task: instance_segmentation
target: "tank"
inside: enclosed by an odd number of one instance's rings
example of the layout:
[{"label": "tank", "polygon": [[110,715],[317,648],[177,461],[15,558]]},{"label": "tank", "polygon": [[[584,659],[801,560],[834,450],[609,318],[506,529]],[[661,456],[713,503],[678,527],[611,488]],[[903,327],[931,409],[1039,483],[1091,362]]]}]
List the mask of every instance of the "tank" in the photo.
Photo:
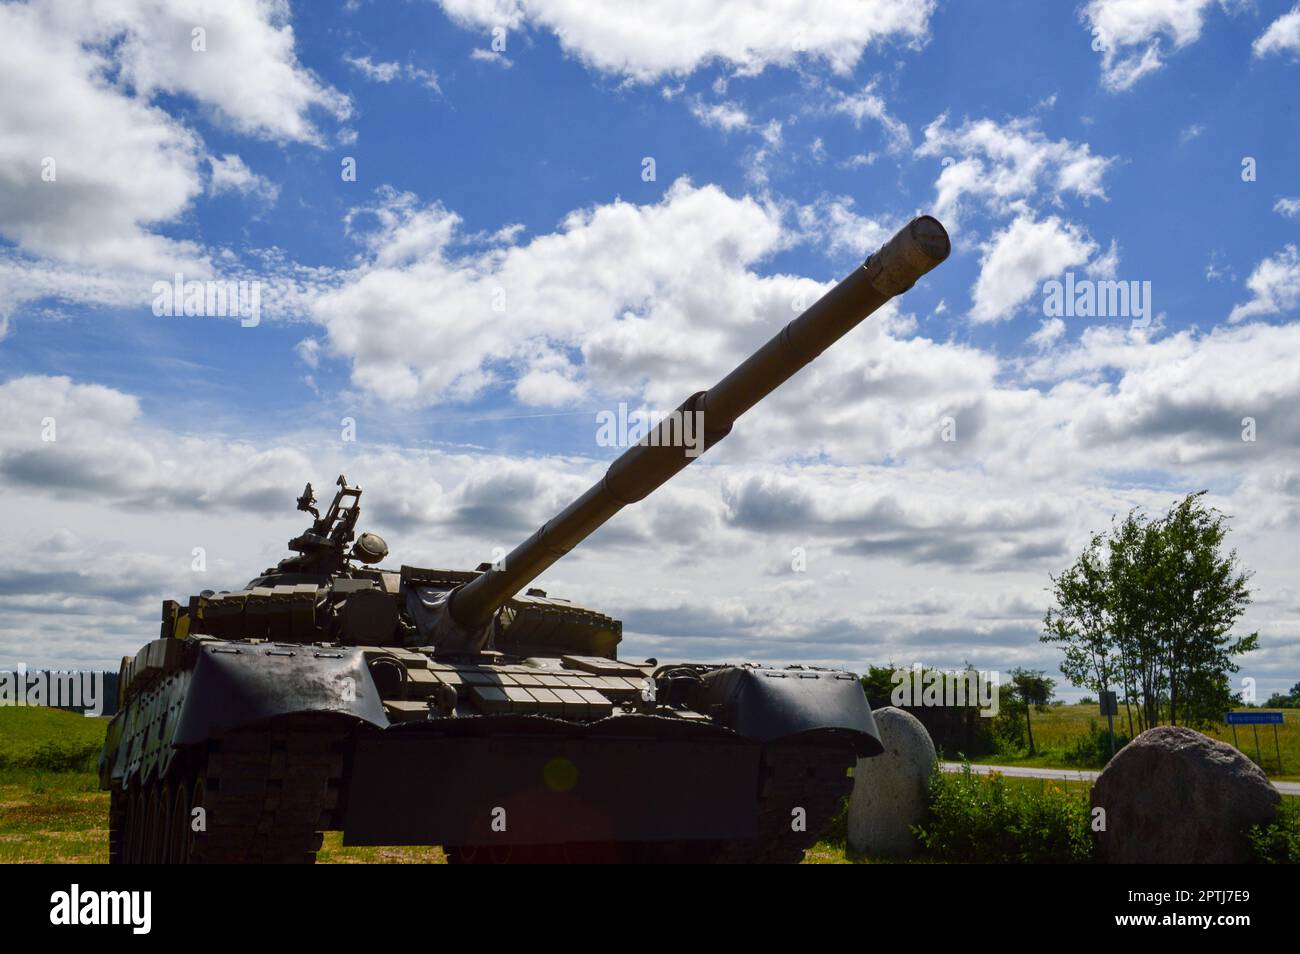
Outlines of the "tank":
[{"label": "tank", "polygon": [[870,709],[855,674],[803,665],[715,664],[619,659],[620,621],[528,585],[621,509],[646,497],[727,435],[741,416],[893,296],[900,294],[949,255],[949,238],[939,222],[925,215],[912,221],[852,273],[711,388],[693,394],[611,464],[602,479],[500,560],[468,570],[383,565],[389,549],[380,536],[357,531],[362,490],[341,477],[323,514],[310,484],[296,501],[311,525],[287,545],[293,553],[234,592],[205,591],[182,602],[164,601],[160,636],[121,663],[119,711],[110,724],[99,764],[100,784],[110,795],[109,846],[112,863],[313,862],[326,831],[341,831],[343,845],[442,845],[450,862],[797,862],[842,807],[856,760],[882,751]]}]

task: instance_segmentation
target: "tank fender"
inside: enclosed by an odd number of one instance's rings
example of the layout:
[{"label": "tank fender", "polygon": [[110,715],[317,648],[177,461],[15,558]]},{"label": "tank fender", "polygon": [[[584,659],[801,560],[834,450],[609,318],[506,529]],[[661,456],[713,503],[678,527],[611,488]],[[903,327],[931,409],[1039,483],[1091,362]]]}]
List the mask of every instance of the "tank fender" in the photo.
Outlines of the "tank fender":
[{"label": "tank fender", "polygon": [[703,712],[718,712],[722,721],[742,736],[765,743],[789,738],[817,730],[839,730],[853,734],[856,750],[861,757],[880,754],[882,747],[866,696],[857,677],[845,672],[791,668],[724,667],[704,674],[702,678]]},{"label": "tank fender", "polygon": [[173,736],[173,745],[199,744],[217,734],[276,716],[305,713],[338,713],[384,728],[390,723],[360,647],[327,648],[298,645],[216,643],[203,646],[197,658]]}]

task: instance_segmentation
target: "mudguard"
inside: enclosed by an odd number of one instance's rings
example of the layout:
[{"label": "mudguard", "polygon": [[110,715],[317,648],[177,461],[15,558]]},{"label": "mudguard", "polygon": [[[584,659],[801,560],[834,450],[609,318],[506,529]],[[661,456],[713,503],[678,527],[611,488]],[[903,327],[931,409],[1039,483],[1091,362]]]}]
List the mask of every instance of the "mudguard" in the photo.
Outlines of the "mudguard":
[{"label": "mudguard", "polygon": [[111,721],[99,766],[101,785],[146,783],[153,778],[166,776],[178,749],[205,742],[223,733],[275,717],[307,713],[327,713],[385,728],[389,723],[380,696],[367,669],[363,652],[355,648],[320,649],[309,646],[220,642],[200,647],[192,667],[171,673],[153,687],[144,690]]},{"label": "mudguard", "polygon": [[383,728],[389,724],[380,695],[368,670],[362,649],[344,647],[325,649],[299,645],[252,645],[227,643],[203,648],[195,664],[171,744],[181,746],[205,741],[231,729],[278,716],[302,713],[336,713]]},{"label": "mudguard", "polygon": [[703,675],[703,700],[708,707],[704,711],[718,711],[723,722],[743,737],[764,743],[783,740],[822,730],[837,730],[852,737],[855,750],[860,757],[877,756],[883,749],[866,697],[858,680],[851,673],[822,670],[725,667]]}]

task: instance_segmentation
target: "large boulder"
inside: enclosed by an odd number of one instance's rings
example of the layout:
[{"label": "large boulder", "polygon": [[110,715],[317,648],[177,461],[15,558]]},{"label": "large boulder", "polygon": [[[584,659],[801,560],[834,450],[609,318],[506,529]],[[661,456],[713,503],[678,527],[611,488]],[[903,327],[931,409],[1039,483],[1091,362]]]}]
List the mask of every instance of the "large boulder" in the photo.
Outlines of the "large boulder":
[{"label": "large boulder", "polygon": [[1273,821],[1280,795],[1257,765],[1233,747],[1184,727],[1162,726],[1148,730],[1118,752],[1098,778],[1092,790],[1092,807],[1105,809],[1105,830],[1098,832],[1099,860],[1111,863],[1245,863],[1251,858],[1245,831],[1250,825]]},{"label": "large boulder", "polygon": [[884,749],[880,755],[858,760],[854,773],[854,785],[848,808],[847,826],[849,846],[858,852],[897,857],[909,857],[919,848],[909,827],[920,821],[925,811],[929,779],[936,760],[936,750],[928,732],[916,717],[898,708],[885,707],[874,711],[873,715]]}]

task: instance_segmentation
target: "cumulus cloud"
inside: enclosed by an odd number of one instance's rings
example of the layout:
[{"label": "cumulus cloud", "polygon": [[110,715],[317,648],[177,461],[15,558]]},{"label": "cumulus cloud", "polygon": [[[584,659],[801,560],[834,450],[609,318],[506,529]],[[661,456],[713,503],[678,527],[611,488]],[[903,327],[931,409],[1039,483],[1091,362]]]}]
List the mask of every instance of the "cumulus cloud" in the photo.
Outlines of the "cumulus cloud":
[{"label": "cumulus cloud", "polygon": [[1037,126],[1035,120],[1027,118],[1012,119],[1002,123],[989,119],[967,120],[955,128],[950,126],[945,113],[926,127],[922,144],[916,149],[917,155],[942,158],[944,166],[936,182],[935,214],[948,225],[956,225],[968,198],[976,199],[997,215],[1019,211],[1027,200],[1044,197],[1057,204],[1065,194],[1085,200],[1106,198],[1103,179],[1115,158],[1093,155],[1089,144],[1063,139],[1052,141]]},{"label": "cumulus cloud", "polygon": [[972,290],[973,305],[969,316],[976,322],[993,322],[1007,320],[1038,291],[1043,279],[1059,275],[1067,269],[1084,265],[1096,252],[1098,247],[1083,230],[1054,216],[1038,222],[1031,215],[1022,215],[982,246],[981,271]]},{"label": "cumulus cloud", "polygon": [[81,266],[204,269],[197,245],[151,233],[149,226],[177,217],[202,189],[199,167],[202,144],[196,135],[143,99],[126,95],[101,79],[114,65],[108,54],[81,46],[85,33],[77,29],[59,30],[54,11],[46,6],[7,4],[0,6],[0,85],[7,91],[0,103],[0,233],[28,252]]},{"label": "cumulus cloud", "polygon": [[[326,330],[329,350],[351,362],[354,383],[386,400],[424,404],[472,398],[510,369],[518,400],[566,403],[592,387],[623,394],[639,389],[647,379],[698,379],[793,315],[789,303],[799,289],[793,279],[757,277],[750,269],[785,243],[781,210],[749,198],[734,199],[714,187],[695,187],[683,179],[670,188],[661,203],[640,206],[621,201],[571,213],[556,232],[519,244],[480,250],[463,244],[457,216],[438,205],[423,206],[410,196],[385,191],[373,207],[355,210],[352,221],[368,250],[368,260],[339,288],[321,296],[314,313]],[[374,220],[378,227],[361,233],[361,224]],[[581,366],[565,355],[581,356]]]},{"label": "cumulus cloud", "polygon": [[839,93],[831,107],[832,111],[849,116],[854,122],[855,127],[860,128],[864,120],[870,119],[881,124],[887,135],[892,150],[900,152],[911,148],[911,134],[906,124],[889,113],[882,97],[877,93],[874,81],[855,94]]},{"label": "cumulus cloud", "polygon": [[585,4],[556,0],[438,0],[454,21],[476,29],[539,27],[553,32],[564,49],[594,69],[648,84],[667,75],[686,74],[717,60],[743,73],[757,73],[770,66],[791,66],[802,57],[820,58],[838,73],[849,74],[870,46],[891,39],[917,44],[926,40],[934,0],[778,0],[758,5],[737,0],[700,5],[647,0],[634,4]]},{"label": "cumulus cloud", "polygon": [[727,132],[748,128],[750,124],[749,116],[742,108],[733,103],[725,102],[708,104],[695,97],[690,106],[692,115],[703,124]]},{"label": "cumulus cloud", "polygon": [[253,172],[239,156],[234,154],[228,154],[221,157],[209,157],[211,173],[209,181],[209,192],[214,195],[229,192],[256,197],[269,204],[274,204],[279,194],[279,186],[267,178]]},{"label": "cumulus cloud", "polygon": [[1233,308],[1228,318],[1229,322],[1238,322],[1250,317],[1274,315],[1288,313],[1300,306],[1300,256],[1295,245],[1287,244],[1282,251],[1261,261],[1246,280],[1246,286],[1254,294],[1252,299]]},{"label": "cumulus cloud", "polygon": [[1030,344],[1040,351],[1051,348],[1064,336],[1066,329],[1065,322],[1059,318],[1046,318],[1040,322],[1039,329],[1030,336],[1028,340]]},{"label": "cumulus cloud", "polygon": [[193,100],[218,122],[244,134],[281,141],[324,142],[311,114],[347,116],[347,99],[323,84],[297,61],[286,3],[250,0],[214,5],[194,0],[71,0],[37,3],[0,5],[0,131],[0,235],[17,246],[0,253],[0,273],[7,279],[6,300],[0,307],[0,335],[15,304],[41,295],[106,304],[136,303],[145,298],[153,279],[179,271],[195,279],[214,273],[213,253],[196,242],[164,235],[163,228],[185,214],[205,188],[205,165],[212,163],[206,186],[213,193],[234,189],[270,199],[275,186],[251,173],[237,156],[208,157],[200,136],[158,105],[164,95]]},{"label": "cumulus cloud", "polygon": [[858,214],[853,208],[853,200],[848,197],[823,197],[812,203],[799,207],[795,213],[799,228],[808,241],[816,243],[833,255],[843,254],[865,258],[891,237],[901,223],[896,223],[893,230],[876,219]]},{"label": "cumulus cloud", "polygon": [[1091,0],[1079,13],[1101,48],[1103,83],[1108,89],[1118,92],[1132,88],[1139,80],[1163,67],[1167,53],[1179,50],[1195,42],[1200,37],[1208,11],[1217,0]]},{"label": "cumulus cloud", "polygon": [[1273,22],[1252,44],[1253,55],[1258,58],[1274,54],[1289,53],[1293,55],[1300,55],[1300,4]]}]

